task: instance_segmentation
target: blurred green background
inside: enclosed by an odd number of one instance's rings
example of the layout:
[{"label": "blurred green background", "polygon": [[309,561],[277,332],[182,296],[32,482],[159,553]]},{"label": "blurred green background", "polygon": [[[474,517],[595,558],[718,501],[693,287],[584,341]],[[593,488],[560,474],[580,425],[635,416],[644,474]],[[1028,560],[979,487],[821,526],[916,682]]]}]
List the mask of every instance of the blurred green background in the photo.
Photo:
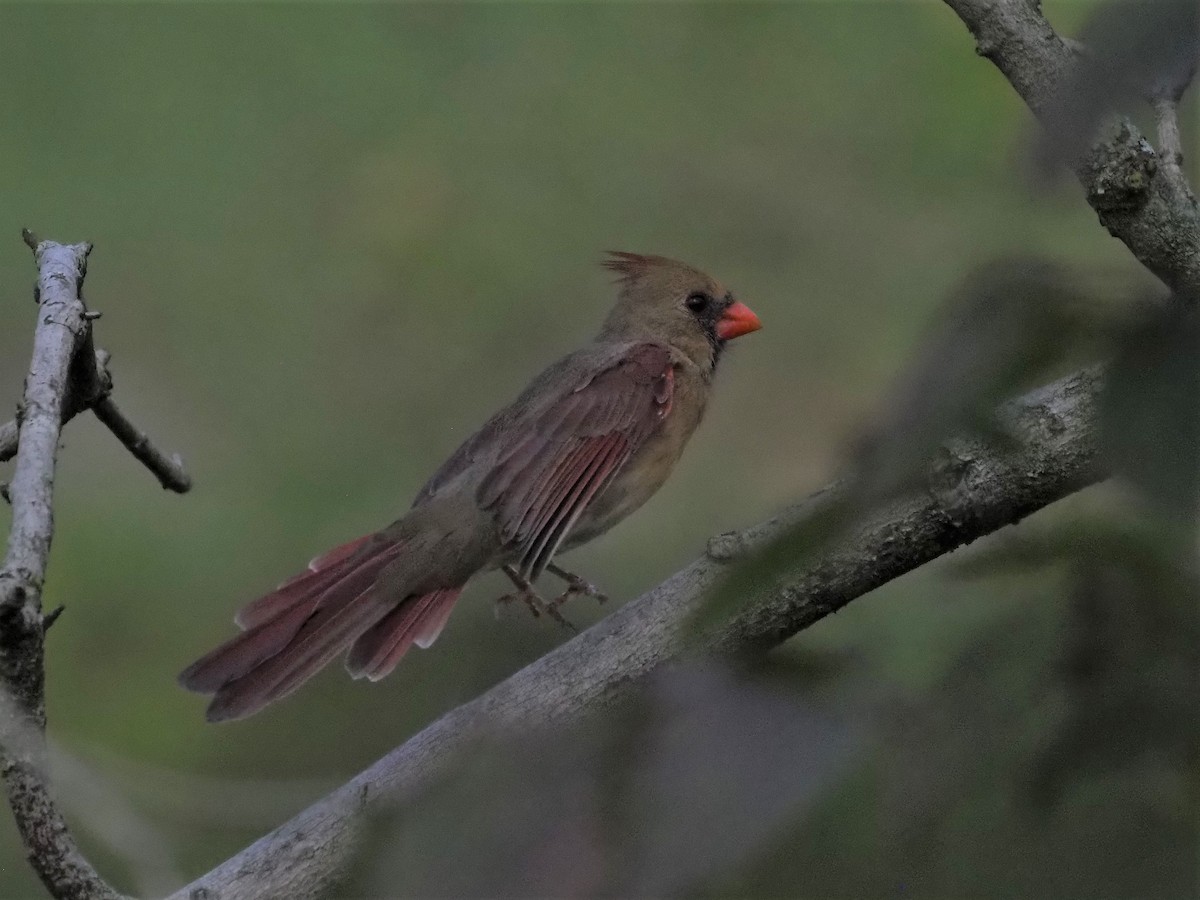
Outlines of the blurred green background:
[{"label": "blurred green background", "polygon": [[[755,308],[766,327],[731,350],[711,412],[671,483],[635,518],[570,561],[623,603],[699,553],[708,535],[758,520],[826,482],[952,284],[983,259],[1032,251],[1084,267],[1132,270],[1126,251],[1103,231],[1071,182],[1032,191],[1021,165],[1031,117],[950,11],[939,2],[774,4],[4,5],[0,13],[0,409],[14,408],[31,347],[33,266],[18,231],[94,243],[85,295],[103,314],[96,340],[112,352],[118,403],[166,449],[183,453],[197,486],[184,498],[166,493],[88,416],[66,429],[47,604],[68,606],[48,640],[48,698],[52,740],[116,791],[106,802],[68,807],[88,850],[122,888],[139,888],[133,866],[96,835],[156,833],[179,879],[200,874],[421,728],[558,644],[561,633],[522,616],[495,622],[490,601],[503,587],[490,578],[469,591],[434,650],[415,653],[384,683],[352,683],[337,666],[267,713],[226,727],[205,725],[202,700],[176,688],[175,673],[230,632],[232,610],[301,567],[312,554],[394,519],[440,460],[543,365],[587,338],[605,313],[612,291],[596,262],[606,248],[674,255],[718,274]],[[932,567],[900,580],[793,640],[787,651],[834,656],[852,669],[828,690],[894,696],[897,710],[941,709],[938,727],[909,729],[857,761],[811,820],[777,836],[715,892],[768,896],[1183,896],[1195,879],[1194,810],[1172,781],[1148,785],[1103,772],[1082,779],[1050,813],[1022,805],[1012,745],[1037,739],[1038,666],[1053,656],[1065,608],[1052,576],[954,582]],[[39,896],[7,814],[0,828],[0,896]],[[1049,4],[1051,19],[1070,32],[1089,7]],[[896,787],[896,758],[941,767]],[[972,650],[999,628],[1015,643],[997,658]],[[955,709],[994,728],[964,746]],[[916,797],[938,798],[918,827],[906,828]],[[581,624],[604,614],[584,602],[572,611]],[[965,657],[978,659],[969,691],[960,675]]]}]

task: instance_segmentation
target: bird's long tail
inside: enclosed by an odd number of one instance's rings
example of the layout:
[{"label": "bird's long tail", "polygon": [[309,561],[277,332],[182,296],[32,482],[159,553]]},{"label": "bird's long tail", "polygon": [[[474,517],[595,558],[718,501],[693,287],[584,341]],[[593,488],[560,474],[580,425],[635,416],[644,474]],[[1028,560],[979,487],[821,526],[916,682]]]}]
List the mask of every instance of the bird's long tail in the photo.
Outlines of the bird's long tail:
[{"label": "bird's long tail", "polygon": [[206,714],[211,722],[245,717],[291,692],[350,646],[347,667],[354,676],[378,680],[390,672],[413,643],[428,648],[441,631],[463,586],[439,589],[419,595],[404,595],[403,579],[388,578],[386,591],[377,579],[394,562],[404,559],[403,569],[419,572],[423,569],[418,540],[396,540],[378,532],[345,544],[311,561],[308,570],[242,608],[234,619],[244,631],[188,667],[180,676],[180,683],[189,690],[215,695]]}]

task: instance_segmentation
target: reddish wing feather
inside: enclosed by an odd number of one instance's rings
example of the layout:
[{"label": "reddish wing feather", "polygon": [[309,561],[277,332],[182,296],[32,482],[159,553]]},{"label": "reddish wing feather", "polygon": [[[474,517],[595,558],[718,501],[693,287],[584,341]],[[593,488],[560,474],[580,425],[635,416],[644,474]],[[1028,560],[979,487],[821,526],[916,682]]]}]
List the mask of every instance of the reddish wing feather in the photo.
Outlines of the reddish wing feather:
[{"label": "reddish wing feather", "polygon": [[586,439],[565,453],[554,470],[541,480],[541,485],[535,496],[528,499],[525,511],[514,531],[509,537],[517,543],[523,543],[539,532],[553,514],[564,493],[583,476],[595,456],[596,439]]},{"label": "reddish wing feather", "polygon": [[593,442],[595,451],[587,469],[565,496],[553,516],[538,533],[535,540],[528,543],[522,556],[522,569],[540,574],[592,499],[629,456],[628,443],[623,435],[613,434]]},{"label": "reddish wing feather", "polygon": [[481,483],[480,498],[485,507],[495,509],[503,534],[521,560],[520,568],[525,577],[536,578],[589,504],[658,426],[672,402],[673,373],[669,350],[655,344],[641,344],[632,346],[621,359],[545,409],[533,424],[532,435],[515,444],[509,452],[500,454],[495,467]]}]

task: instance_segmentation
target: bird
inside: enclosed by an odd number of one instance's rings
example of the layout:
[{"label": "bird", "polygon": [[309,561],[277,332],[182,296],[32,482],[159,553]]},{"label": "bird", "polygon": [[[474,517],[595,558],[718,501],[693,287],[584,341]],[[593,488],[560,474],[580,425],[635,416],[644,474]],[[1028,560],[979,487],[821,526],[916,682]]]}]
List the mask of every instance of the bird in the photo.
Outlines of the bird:
[{"label": "bird", "polygon": [[[594,339],[544,369],[511,404],[499,411],[455,451],[420,490],[410,510],[387,527],[341,545],[312,559],[306,570],[241,608],[234,620],[242,631],[183,670],[178,680],[185,689],[212,696],[205,718],[214,722],[243,718],[286,696],[343,652],[350,676],[378,680],[389,674],[413,645],[427,649],[441,633],[460,594],[475,575],[500,568],[516,588],[498,602],[523,602],[534,613],[567,623],[557,608],[572,595],[604,596],[594,585],[556,565],[555,556],[600,536],[644,504],[663,485],[704,414],[727,342],[761,328],[758,316],[719,281],[691,265],[661,256],[611,250],[601,264],[614,274],[618,298]],[[547,603],[533,585],[546,571],[566,581],[564,593]]]}]

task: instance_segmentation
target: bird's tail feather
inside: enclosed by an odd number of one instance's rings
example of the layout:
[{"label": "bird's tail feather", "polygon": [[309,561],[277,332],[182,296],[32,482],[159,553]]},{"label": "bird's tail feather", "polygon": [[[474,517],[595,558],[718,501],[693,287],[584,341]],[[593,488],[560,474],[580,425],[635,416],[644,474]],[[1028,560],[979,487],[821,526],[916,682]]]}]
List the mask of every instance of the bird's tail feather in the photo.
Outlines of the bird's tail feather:
[{"label": "bird's tail feather", "polygon": [[283,582],[273,591],[247,604],[236,613],[235,622],[240,628],[247,629],[274,618],[281,612],[292,607],[334,583],[344,574],[352,556],[376,536],[369,534],[338,546],[311,560],[305,572]]},{"label": "bird's tail feather", "polygon": [[[375,584],[382,569],[403,556],[408,542],[391,540],[376,533],[336,548],[310,562],[309,570],[243,608],[235,618],[244,631],[197,661],[180,675],[180,684],[193,691],[216,694],[206,714],[210,722],[245,717],[291,692],[348,647],[368,635],[389,636],[391,641],[372,654],[370,668],[361,673],[375,680],[390,671],[413,642],[428,646],[441,630],[461,589],[441,590],[420,596],[399,597],[390,589],[384,597]],[[413,560],[415,570],[419,571],[419,560]]]},{"label": "bird's tail feather", "polygon": [[419,597],[411,598],[393,609],[384,617],[371,626],[356,639],[346,660],[346,667],[352,676],[377,681],[389,674],[413,644],[426,648],[432,644],[444,627],[456,600],[462,592],[461,588],[439,590]]}]

